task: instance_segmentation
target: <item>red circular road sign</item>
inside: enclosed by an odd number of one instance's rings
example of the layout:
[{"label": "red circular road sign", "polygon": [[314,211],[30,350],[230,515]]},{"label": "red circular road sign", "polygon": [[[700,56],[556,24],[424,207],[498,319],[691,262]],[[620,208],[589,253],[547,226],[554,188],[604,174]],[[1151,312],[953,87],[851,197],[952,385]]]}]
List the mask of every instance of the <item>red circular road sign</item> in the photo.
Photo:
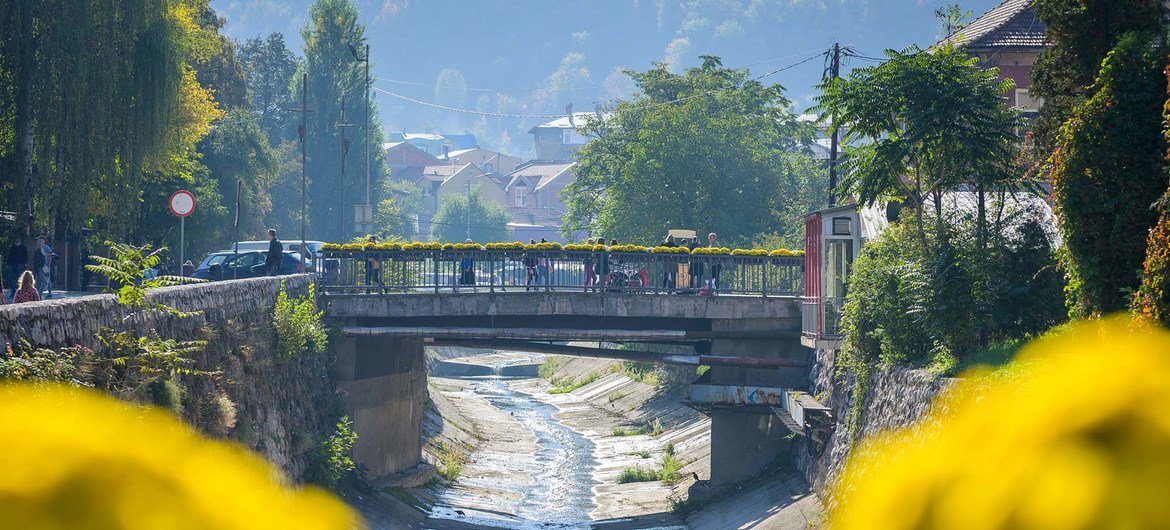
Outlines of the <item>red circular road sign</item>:
[{"label": "red circular road sign", "polygon": [[169,207],[173,214],[179,217],[186,217],[195,211],[195,198],[193,194],[185,190],[181,190],[173,193],[169,200]]}]

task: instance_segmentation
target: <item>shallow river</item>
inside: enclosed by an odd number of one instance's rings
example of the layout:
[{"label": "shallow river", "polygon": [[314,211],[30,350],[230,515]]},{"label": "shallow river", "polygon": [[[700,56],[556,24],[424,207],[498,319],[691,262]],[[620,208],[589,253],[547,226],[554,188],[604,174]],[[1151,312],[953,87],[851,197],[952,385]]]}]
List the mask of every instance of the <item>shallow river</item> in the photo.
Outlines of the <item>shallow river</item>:
[{"label": "shallow river", "polygon": [[[436,506],[432,511],[432,518],[452,517],[467,522],[510,528],[566,529],[590,528],[589,512],[594,508],[592,489],[594,484],[591,474],[596,464],[593,458],[593,442],[581,434],[557,421],[553,416],[559,411],[555,406],[541,402],[532,396],[515,390],[509,384],[512,378],[482,377],[464,379],[471,382],[474,393],[486,399],[496,408],[511,415],[535,436],[538,447],[534,454],[508,455],[507,460],[496,463],[482,462],[531,476],[532,480],[517,484],[521,498],[514,505],[503,507],[515,513],[518,519],[498,519],[487,514],[480,518],[468,513],[461,517],[448,506]],[[448,490],[440,495],[440,501],[456,506],[462,505],[460,494],[457,490]]]}]

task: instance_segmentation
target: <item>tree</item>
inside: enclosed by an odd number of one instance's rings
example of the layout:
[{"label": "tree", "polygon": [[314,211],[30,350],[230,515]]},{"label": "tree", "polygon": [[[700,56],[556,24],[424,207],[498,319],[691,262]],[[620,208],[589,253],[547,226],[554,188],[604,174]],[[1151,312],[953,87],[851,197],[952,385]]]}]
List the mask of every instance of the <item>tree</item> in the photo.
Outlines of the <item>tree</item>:
[{"label": "tree", "polygon": [[[309,191],[309,215],[316,237],[342,240],[352,231],[353,205],[364,203],[366,190],[364,141],[366,128],[364,104],[365,91],[364,64],[357,61],[366,59],[364,27],[357,22],[358,12],[352,0],[318,0],[309,8],[309,19],[301,33],[305,42],[304,60],[297,73],[308,75],[308,106],[314,110],[308,115],[308,173],[312,182]],[[387,176],[384,162],[381,131],[375,126],[370,132],[370,203],[377,205],[379,200],[377,183]],[[342,122],[342,98],[345,103],[345,121],[356,125],[345,132],[354,146],[349,154],[345,182],[340,179],[342,156],[341,130],[337,125]],[[299,94],[302,78],[298,75],[293,78],[293,89]],[[372,106],[370,110],[370,124],[378,123],[377,110]]]},{"label": "tree", "polygon": [[1033,129],[1038,158],[1047,158],[1056,147],[1062,126],[1071,115],[1075,107],[1090,97],[1103,61],[1126,33],[1137,32],[1154,35],[1162,30],[1163,8],[1160,0],[1040,0],[1035,3],[1037,14],[1045,25],[1046,46],[1031,73],[1033,82],[1029,90],[1045,101]]},{"label": "tree", "polygon": [[375,210],[374,231],[382,240],[411,240],[417,236],[417,216],[422,206],[422,191],[417,185],[407,182],[385,180],[383,186],[382,199]]},{"label": "tree", "polygon": [[247,95],[253,111],[257,114],[260,126],[267,135],[270,146],[276,146],[284,141],[296,139],[296,128],[292,121],[294,117],[288,110],[295,106],[292,95],[292,80],[297,68],[296,58],[286,46],[283,34],[274,32],[265,38],[255,37],[246,41],[239,49],[239,60],[244,66],[247,77]]},{"label": "tree", "polygon": [[1018,139],[1015,133],[1017,115],[1002,104],[1002,95],[1011,88],[1011,81],[999,81],[996,71],[981,68],[977,59],[968,58],[964,51],[951,45],[928,51],[911,48],[903,52],[887,51],[888,61],[876,66],[854,69],[847,78],[825,81],[819,102],[823,111],[837,117],[837,124],[847,130],[845,144],[858,140],[858,146],[847,148],[843,162],[842,195],[853,194],[863,206],[885,199],[908,201],[915,209],[920,245],[929,248],[922,216],[928,200],[933,202],[937,225],[943,224],[942,193],[962,184],[974,184],[980,191],[980,233],[985,233],[986,219],[983,197],[984,188],[1008,179]]},{"label": "tree", "polygon": [[261,234],[267,227],[264,220],[273,207],[272,201],[268,191],[275,183],[279,172],[279,162],[275,150],[269,146],[267,137],[261,129],[256,115],[248,109],[238,107],[228,112],[226,116],[215,123],[211,131],[199,144],[202,161],[216,185],[218,193],[227,208],[228,217],[220,220],[218,237],[209,242],[231,239],[237,180],[241,183],[240,212],[240,235]]},{"label": "tree", "polygon": [[1064,242],[1062,263],[1069,278],[1068,303],[1073,316],[1097,316],[1128,309],[1141,282],[1140,273],[1146,254],[1149,231],[1157,221],[1157,212],[1150,207],[1166,190],[1164,154],[1168,146],[1162,134],[1161,110],[1166,100],[1167,83],[1162,71],[1166,54],[1163,46],[1151,46],[1153,34],[1131,33],[1123,37],[1104,61],[1088,99],[1076,106],[1061,131],[1047,165],[1053,184],[1053,196]]},{"label": "tree", "polygon": [[748,71],[724,68],[718,57],[703,57],[703,64],[679,76],[660,63],[645,72],[625,71],[640,88],[642,94],[604,109],[605,120],[590,120],[584,128],[592,140],[580,150],[576,181],[561,193],[569,209],[564,217],[566,234],[586,230],[627,241],[648,243],[660,240],[667,229],[684,228],[718,232],[727,243],[746,243],[767,232],[789,232],[784,228],[800,222],[797,216],[814,208],[825,196],[817,166],[799,149],[810,133],[789,110],[790,104],[779,85],[767,86],[748,77]]},{"label": "tree", "polygon": [[477,187],[473,187],[469,195],[453,194],[444,199],[433,221],[432,240],[447,242],[461,242],[469,238],[476,242],[484,243],[505,241],[508,237],[507,225],[512,219],[507,210],[501,205],[485,201]]}]

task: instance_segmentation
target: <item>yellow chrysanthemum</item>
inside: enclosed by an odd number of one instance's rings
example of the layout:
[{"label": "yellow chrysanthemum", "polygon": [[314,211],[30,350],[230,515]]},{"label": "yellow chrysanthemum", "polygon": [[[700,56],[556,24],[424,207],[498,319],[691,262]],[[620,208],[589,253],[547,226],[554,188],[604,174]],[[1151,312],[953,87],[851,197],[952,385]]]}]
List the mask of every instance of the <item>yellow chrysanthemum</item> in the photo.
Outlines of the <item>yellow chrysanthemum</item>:
[{"label": "yellow chrysanthemum", "polygon": [[970,377],[943,395],[932,411],[916,425],[860,444],[832,491],[838,507],[832,513],[832,529],[1078,529],[1101,528],[1137,529],[1170,527],[1170,370],[1170,333],[1160,329],[1133,329],[1129,319],[1118,319],[1079,324],[1067,332],[1037,341],[1021,352],[1020,359],[1002,373]]},{"label": "yellow chrysanthemum", "polygon": [[292,490],[282,483],[279,472],[266,462],[235,445],[205,439],[165,412],[133,406],[88,390],[56,386],[0,385],[0,527],[43,530],[152,529],[352,529],[362,524],[352,510],[328,493],[314,488]]}]

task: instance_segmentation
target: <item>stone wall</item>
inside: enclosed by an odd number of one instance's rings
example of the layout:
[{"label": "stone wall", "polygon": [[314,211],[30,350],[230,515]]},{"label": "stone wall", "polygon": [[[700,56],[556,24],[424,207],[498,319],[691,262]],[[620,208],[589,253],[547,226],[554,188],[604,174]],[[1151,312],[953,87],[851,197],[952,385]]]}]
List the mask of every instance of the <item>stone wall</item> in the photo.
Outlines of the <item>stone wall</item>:
[{"label": "stone wall", "polygon": [[[36,347],[58,349],[73,346],[100,347],[97,336],[103,329],[146,335],[152,333],[174,340],[207,340],[207,348],[192,357],[194,369],[216,373],[212,376],[181,376],[178,381],[182,389],[182,419],[210,435],[236,440],[266,457],[295,481],[305,471],[307,451],[329,432],[342,408],[332,378],[332,353],[308,354],[286,359],[275,352],[272,313],[281,280],[291,295],[307,295],[311,277],[305,274],[280,278],[263,278],[163,288],[151,291],[147,299],[188,312],[201,312],[185,319],[160,312],[134,313],[116,302],[111,294],[0,306],[0,348],[23,339]],[[143,393],[132,389],[121,398],[145,401]],[[234,413],[225,419],[224,397]]]},{"label": "stone wall", "polygon": [[[846,421],[855,399],[856,378],[854,374],[837,374],[836,360],[839,350],[818,349],[810,377],[812,384],[811,392],[818,400],[832,408],[835,425],[829,441],[821,452],[810,452],[806,445],[798,456],[797,465],[805,474],[807,481],[826,501],[826,505],[831,506],[831,499],[826,499],[826,487],[841,469],[850,451],[852,443]],[[931,406],[931,400],[954,380],[940,377],[919,369],[894,367],[875,370],[871,375],[871,388],[865,397],[859,427],[859,436],[864,438],[891,429],[907,425],[921,417]]]}]

